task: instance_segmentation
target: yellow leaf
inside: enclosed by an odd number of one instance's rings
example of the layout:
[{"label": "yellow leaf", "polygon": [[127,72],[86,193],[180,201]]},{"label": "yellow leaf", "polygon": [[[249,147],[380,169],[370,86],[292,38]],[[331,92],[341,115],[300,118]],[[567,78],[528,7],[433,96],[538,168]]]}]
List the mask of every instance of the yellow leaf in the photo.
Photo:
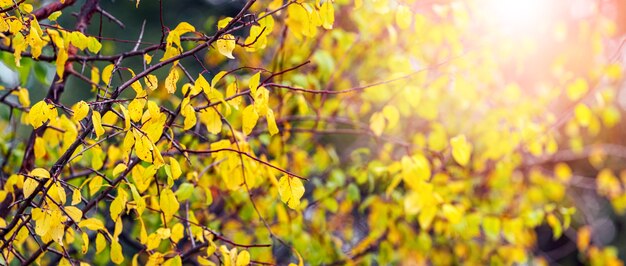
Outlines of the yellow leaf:
[{"label": "yellow leaf", "polygon": [[90,230],[96,231],[99,230],[104,230],[105,228],[103,222],[95,218],[89,218],[79,222],[79,227],[84,227]]},{"label": "yellow leaf", "polygon": [[213,134],[217,134],[221,132],[222,128],[222,121],[220,116],[218,112],[214,109],[210,107],[211,108],[206,108],[200,111],[199,115],[200,117],[200,121],[204,124],[205,124],[208,132]]},{"label": "yellow leaf", "polygon": [[226,27],[230,21],[232,21],[233,18],[231,17],[227,17],[225,18],[224,18],[218,21],[218,22],[217,26],[218,30]]},{"label": "yellow leaf", "polygon": [[161,209],[165,215],[167,220],[171,219],[172,216],[178,212],[179,208],[179,204],[176,198],[174,193],[168,188],[164,188],[161,192],[159,203],[159,205]]},{"label": "yellow leaf", "polygon": [[396,15],[395,17],[396,23],[400,29],[407,29],[410,27],[412,20],[412,13],[407,6],[401,5],[396,9]]},{"label": "yellow leaf", "polygon": [[56,68],[57,74],[59,77],[63,77],[64,72],[67,59],[70,57],[65,49],[59,49],[57,55],[57,59],[55,63],[56,64]]},{"label": "yellow leaf", "polygon": [[127,109],[122,105],[120,105],[120,108],[124,117],[124,131],[128,131],[130,128],[131,124],[131,120],[130,115]]},{"label": "yellow leaf", "polygon": [[268,109],[267,112],[266,118],[267,122],[268,130],[271,136],[272,136],[278,133],[279,131],[279,130],[276,123],[273,111],[270,109]]},{"label": "yellow leaf", "polygon": [[386,123],[384,115],[381,113],[375,113],[371,116],[370,121],[370,128],[376,136],[381,136],[385,128]]},{"label": "yellow leaf", "polygon": [[191,90],[194,92],[200,91],[204,91],[207,94],[209,94],[211,89],[211,84],[210,86],[208,82],[200,73],[197,79],[196,79],[194,83],[194,88]]},{"label": "yellow leaf", "polygon": [[43,178],[50,178],[50,174],[48,171],[48,170],[41,168],[34,168],[30,173],[31,176]]},{"label": "yellow leaf", "polygon": [[62,13],[61,11],[56,11],[52,13],[48,16],[48,20],[52,21],[56,21],[59,16],[63,14]]},{"label": "yellow leaf", "polygon": [[172,258],[164,262],[162,266],[182,266],[182,260],[180,256],[178,255],[177,255]]},{"label": "yellow leaf", "polygon": [[444,204],[442,207],[442,211],[445,218],[453,225],[458,224],[461,220],[463,216],[463,213],[458,208],[453,205],[449,204]]},{"label": "yellow leaf", "polygon": [[55,182],[50,188],[48,192],[48,194],[52,199],[61,204],[64,204],[66,201],[66,194],[64,188],[57,182]]},{"label": "yellow leaf", "polygon": [[171,230],[168,228],[159,228],[158,230],[157,228],[156,234],[163,240],[168,239],[171,235]]},{"label": "yellow leaf", "polygon": [[122,190],[118,189],[118,194],[112,202],[111,201],[110,208],[110,215],[113,221],[115,221],[118,219],[119,215],[123,213],[123,212],[126,208],[127,198],[127,193]]},{"label": "yellow leaf", "polygon": [[239,108],[239,106],[242,101],[242,97],[236,97],[236,94],[240,92],[236,81],[228,85],[228,86],[226,90],[226,97],[228,98],[232,98],[227,102],[237,109]]},{"label": "yellow leaf", "polygon": [[31,107],[28,117],[29,119],[29,123],[35,128],[42,126],[45,122],[56,116],[56,110],[54,106],[49,104],[44,101],[40,101]]},{"label": "yellow leaf", "polygon": [[575,101],[579,99],[586,94],[589,89],[589,87],[586,81],[587,80],[581,79],[583,78],[578,78],[570,84],[568,86],[566,89],[567,95],[570,100]]},{"label": "yellow leaf", "polygon": [[581,126],[585,127],[590,125],[592,118],[593,120],[593,115],[590,109],[585,104],[581,103],[580,103],[578,104],[577,104],[574,111],[575,111],[575,115],[576,119]]},{"label": "yellow leaf", "polygon": [[152,59],[152,55],[151,57],[150,55],[146,53],[145,55],[144,53],[144,61],[147,63],[145,64],[150,64]]},{"label": "yellow leaf", "polygon": [[104,236],[102,234],[98,233],[97,232],[96,241],[96,254],[98,254],[106,248],[106,240]]},{"label": "yellow leaf", "polygon": [[46,154],[46,148],[44,143],[45,141],[44,139],[40,137],[36,137],[34,145],[34,150],[35,158],[38,159],[43,158]]},{"label": "yellow leaf", "polygon": [[224,34],[221,38],[216,41],[217,48],[219,52],[220,53],[230,59],[234,59],[234,57],[232,53],[236,45],[236,43],[233,35],[229,34]]},{"label": "yellow leaf", "polygon": [[25,182],[24,180],[23,191],[24,197],[28,198],[35,190],[39,183],[37,180],[30,178],[26,178]]},{"label": "yellow leaf", "polygon": [[196,125],[197,121],[195,110],[191,104],[187,104],[183,109],[182,114],[185,117],[184,122],[183,128],[184,130],[188,130],[192,128]]},{"label": "yellow leaf", "polygon": [[95,54],[96,54],[101,50],[102,46],[102,44],[94,37],[91,36],[87,38],[87,46],[88,50]]},{"label": "yellow leaf", "polygon": [[17,90],[16,93],[17,94],[19,103],[24,107],[26,107],[30,106],[31,103],[29,98],[29,94],[28,90],[24,88],[21,88]]},{"label": "yellow leaf", "polygon": [[589,226],[586,226],[579,229],[577,235],[577,244],[578,250],[583,251],[587,250],[589,246],[590,241],[591,237],[591,230]]},{"label": "yellow leaf", "polygon": [[256,111],[253,105],[249,105],[243,110],[242,117],[242,129],[245,135],[249,135],[252,131],[256,124],[258,120],[259,116]]},{"label": "yellow leaf", "polygon": [[86,102],[82,101],[80,101],[73,106],[72,109],[73,112],[72,119],[74,122],[78,122],[85,118],[88,114],[89,110],[89,106]]},{"label": "yellow leaf", "polygon": [[[229,72],[226,71],[221,71],[213,77],[211,81],[211,88],[215,88],[216,85],[221,79],[223,77]],[[205,93],[209,94],[209,93],[205,91]]]},{"label": "yellow leaf", "polygon": [[128,112],[129,110],[130,117],[133,122],[137,122],[141,120],[143,112],[143,110],[145,106],[147,101],[146,99],[137,98],[135,99],[129,103],[128,108]]},{"label": "yellow leaf", "polygon": [[71,204],[74,205],[75,205],[81,202],[82,198],[82,197],[81,193],[79,189],[74,189],[72,195],[72,200]]},{"label": "yellow leaf", "polygon": [[176,89],[176,83],[178,82],[179,78],[179,74],[176,68],[172,68],[169,73],[165,81],[165,89],[166,87],[168,93],[172,94],[175,93]]},{"label": "yellow leaf", "polygon": [[149,87],[148,88],[152,91],[156,90],[158,87],[158,80],[156,76],[151,74],[148,74],[144,79],[145,84]]},{"label": "yellow leaf", "polygon": [[182,35],[186,33],[193,32],[195,31],[195,27],[192,25],[186,22],[182,22],[178,24],[174,30],[171,31],[178,33],[176,34]]},{"label": "yellow leaf", "polygon": [[236,266],[242,266],[249,265],[250,263],[250,255],[248,251],[246,250],[242,250],[237,256],[236,262]]},{"label": "yellow leaf", "polygon": [[334,20],[335,20],[334,13],[334,8],[330,0],[325,0],[320,9],[320,14],[319,12],[322,21],[322,25],[324,28],[329,30],[333,28]]},{"label": "yellow leaf", "polygon": [[89,185],[89,189],[90,195],[94,196],[96,192],[99,191],[102,185],[103,179],[101,176],[97,175],[90,180],[88,187]]},{"label": "yellow leaf", "polygon": [[81,235],[82,240],[82,244],[81,249],[82,254],[86,254],[88,250],[89,244],[89,237],[87,233],[85,232],[84,231]]},{"label": "yellow leaf", "polygon": [[170,239],[171,238],[174,243],[178,243],[184,236],[184,226],[180,223],[176,223],[172,228],[171,235]]},{"label": "yellow leaf", "polygon": [[151,233],[147,238],[146,248],[149,250],[151,250],[157,248],[161,242],[161,238],[155,233]]},{"label": "yellow leaf", "polygon": [[301,181],[297,178],[292,177],[287,175],[285,175],[280,178],[279,183],[279,187],[278,187],[281,200],[285,203],[292,209],[297,209],[300,204],[300,199],[304,194],[305,190],[303,185]]},{"label": "yellow leaf", "polygon": [[483,226],[482,224],[483,230],[484,230],[486,235],[489,239],[496,240],[498,239],[500,234],[501,222],[499,218],[497,217],[485,217],[483,220]]},{"label": "yellow leaf", "polygon": [[252,96],[256,94],[256,91],[260,84],[260,72],[258,72],[252,76],[249,81],[249,88]]},{"label": "yellow leaf", "polygon": [[124,260],[124,256],[122,252],[122,248],[120,243],[117,241],[112,241],[111,244],[110,255],[111,261],[118,265],[122,263]]},{"label": "yellow leaf", "polygon": [[466,166],[469,162],[472,150],[472,146],[466,139],[465,135],[460,135],[451,139],[450,142],[452,149],[452,155],[456,162],[462,166]]},{"label": "yellow leaf", "polygon": [[102,77],[102,81],[108,86],[110,85],[111,81],[112,73],[114,69],[115,65],[113,64],[108,64],[103,70],[101,75]]},{"label": "yellow leaf", "polygon": [[564,182],[568,182],[571,179],[572,175],[572,171],[568,164],[561,162],[557,163],[554,167],[554,173],[556,177],[560,180]]},{"label": "yellow leaf", "polygon": [[428,180],[431,175],[431,168],[430,163],[424,155],[420,154],[416,154],[410,157],[404,156],[401,161],[402,169],[402,176],[403,180],[409,187],[413,189],[417,189],[421,187],[424,181]]},{"label": "yellow leaf", "polygon": [[563,230],[562,226],[558,219],[554,214],[550,213],[546,218],[547,224],[552,228],[553,234],[553,239],[559,239],[563,232]]},{"label": "yellow leaf", "polygon": [[176,159],[172,157],[170,157],[170,167],[172,175],[172,178],[175,180],[179,178],[181,176],[182,172],[180,165]]},{"label": "yellow leaf", "polygon": [[151,162],[153,161],[152,154],[152,147],[153,147],[152,143],[149,139],[149,138],[144,135],[138,131],[139,130],[134,129],[133,134],[135,138],[135,150],[137,154],[138,157],[142,160],[147,162]]},{"label": "yellow leaf", "polygon": [[83,212],[79,209],[73,206],[67,206],[63,208],[65,209],[65,211],[72,220],[73,221],[77,223],[81,221],[83,214]]},{"label": "yellow leaf", "polygon": [[102,119],[100,113],[96,111],[93,111],[92,114],[92,119],[94,128],[97,138],[104,134],[105,131],[103,127],[102,126]]},{"label": "yellow leaf", "polygon": [[[131,84],[131,88],[135,91],[136,95],[141,95],[145,93],[139,79]],[[129,68],[127,70],[131,73],[131,77],[134,78],[136,76],[133,70]]]}]

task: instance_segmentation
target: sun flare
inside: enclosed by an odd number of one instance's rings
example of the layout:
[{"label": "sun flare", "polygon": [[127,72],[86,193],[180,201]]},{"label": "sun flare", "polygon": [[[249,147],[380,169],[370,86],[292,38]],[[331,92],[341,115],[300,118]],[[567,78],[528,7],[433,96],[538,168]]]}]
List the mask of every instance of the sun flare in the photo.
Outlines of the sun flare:
[{"label": "sun flare", "polygon": [[548,20],[550,8],[544,1],[538,0],[486,0],[484,6],[484,13],[487,17],[487,21],[497,30],[506,34],[522,34],[531,33],[542,28]]}]

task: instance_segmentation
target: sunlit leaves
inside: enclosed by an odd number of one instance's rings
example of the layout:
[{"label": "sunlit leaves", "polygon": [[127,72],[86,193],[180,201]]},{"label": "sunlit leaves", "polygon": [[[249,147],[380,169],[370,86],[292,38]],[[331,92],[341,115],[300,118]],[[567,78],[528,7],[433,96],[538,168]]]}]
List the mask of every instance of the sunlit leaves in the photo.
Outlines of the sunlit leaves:
[{"label": "sunlit leaves", "polygon": [[[615,250],[594,247],[593,230],[574,215],[566,196],[569,191],[591,190],[608,199],[618,215],[626,210],[626,197],[617,148],[602,141],[619,127],[621,112],[617,89],[623,77],[621,63],[605,62],[602,34],[613,31],[605,20],[571,30],[572,25],[557,23],[560,45],[588,41],[594,57],[584,68],[570,55],[556,50],[547,70],[528,58],[540,55],[551,39],[549,26],[539,48],[521,32],[512,30],[521,40],[512,41],[486,30],[476,34],[484,14],[470,5],[375,1],[370,4],[322,0],[314,1],[256,3],[240,17],[208,18],[202,29],[186,22],[165,26],[163,45],[140,43],[134,52],[125,51],[115,36],[103,36],[101,44],[92,28],[84,32],[64,30],[57,22],[42,28],[34,17],[23,15],[40,7],[22,4],[0,17],[0,30],[7,35],[3,44],[23,67],[14,69],[11,55],[5,64],[20,75],[20,83],[0,90],[11,90],[1,102],[10,104],[5,142],[0,148],[9,154],[3,170],[9,173],[0,192],[0,200],[13,199],[6,221],[0,218],[0,228],[9,225],[16,209],[26,202],[32,219],[21,229],[7,232],[11,246],[20,252],[52,241],[57,250],[71,254],[59,264],[77,263],[94,254],[95,263],[179,265],[183,263],[244,265],[250,263],[281,263],[269,247],[246,250],[245,246],[269,241],[265,220],[271,228],[269,235],[292,245],[292,261],[313,264],[334,264],[346,254],[356,255],[353,263],[403,264],[408,262],[440,264],[540,264],[534,251],[538,226],[550,226],[554,238],[577,231],[577,247],[583,261],[602,265],[617,259]],[[87,83],[83,101],[73,102],[64,94],[59,101],[39,100],[31,107],[29,92],[40,97],[28,76],[34,68],[39,83],[50,77],[40,66],[48,64],[60,75],[73,73],[65,88],[68,93],[75,77]],[[124,258],[126,240],[134,239],[144,247],[131,259]],[[15,125],[37,128],[30,144]],[[49,264],[51,256],[43,254],[36,263]],[[187,258],[187,244],[200,249]],[[184,50],[197,48],[206,52],[187,55]],[[7,260],[16,260],[5,250]]]}]

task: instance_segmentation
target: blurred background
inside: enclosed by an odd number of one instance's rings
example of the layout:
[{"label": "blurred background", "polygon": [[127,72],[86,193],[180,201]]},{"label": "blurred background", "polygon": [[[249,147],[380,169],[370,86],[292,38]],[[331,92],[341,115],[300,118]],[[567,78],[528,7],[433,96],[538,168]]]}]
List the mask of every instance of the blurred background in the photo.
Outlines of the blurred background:
[{"label": "blurred background", "polygon": [[[596,39],[578,39],[575,32],[584,28],[572,26],[582,23],[605,23],[596,17],[604,16],[614,23],[607,26],[611,37],[603,37],[601,55],[614,60],[622,66],[626,65],[626,55],[624,47],[626,32],[626,0],[542,0],[508,1],[486,0],[475,2],[479,14],[472,14],[481,20],[472,31],[476,34],[492,36],[491,40],[497,44],[498,49],[511,49],[511,57],[499,62],[504,79],[518,83],[522,88],[530,88],[523,93],[531,95],[544,89],[539,83],[551,78],[556,61],[568,66],[578,76],[589,76],[588,66],[598,55]],[[138,39],[144,20],[146,24],[140,47],[152,45],[160,42],[159,9],[163,9],[164,26],[172,28],[182,21],[186,21],[196,26],[197,30],[209,35],[216,30],[216,22],[222,17],[235,15],[245,1],[217,0],[164,0],[162,8],[157,0],[141,0],[139,9],[135,9],[135,1],[121,0],[101,0],[101,7],[124,23],[123,28],[110,19],[96,15],[89,28],[89,33],[114,38],[103,43],[102,54],[111,54],[132,49]],[[603,168],[612,168],[622,179],[626,178],[626,172],[620,172],[626,167],[626,123],[619,123],[610,129],[602,130],[597,139],[602,139],[606,143],[597,143],[598,147],[604,147],[607,152],[591,159],[578,157],[565,151],[556,156],[568,162],[573,170],[576,182],[568,191],[569,199],[576,203],[579,211],[575,217],[574,223],[584,221],[592,226],[592,241],[598,246],[613,245],[618,248],[620,258],[626,261],[626,220],[624,215],[616,212],[611,203],[597,193],[595,186],[595,179],[599,171],[597,160],[602,161]],[[29,89],[32,103],[43,98],[54,75],[54,65],[22,59],[22,69],[33,69],[34,75],[22,75],[9,69],[13,61],[12,54],[1,53],[3,64],[0,64],[0,84],[9,87],[20,84]],[[553,258],[555,263],[569,265],[579,263],[575,240],[566,235],[553,241],[551,229],[547,226],[537,228],[538,243],[537,253]],[[89,85],[77,79],[71,78],[61,101],[67,104],[94,97]],[[323,137],[324,145],[342,147],[342,156],[347,157],[358,147],[362,146],[362,138],[338,137]],[[626,83],[621,80],[616,86],[620,117],[626,117]],[[431,1],[423,0],[415,12],[437,12],[433,7],[439,4],[454,2],[466,4],[462,1],[435,0]],[[231,64],[233,68],[246,63],[239,60],[230,62],[218,61],[208,57],[203,59],[208,67],[223,68],[225,64]],[[202,71],[202,67],[192,59],[186,59],[181,62],[194,77]],[[63,15],[57,22],[66,28],[72,28],[75,21],[72,16]],[[125,65],[134,69],[142,69],[141,57],[125,60]],[[554,102],[551,113],[568,107],[562,103]],[[81,5],[80,1],[63,13],[76,12]],[[342,23],[341,16],[351,15],[346,13],[337,13],[337,23]],[[516,53],[523,50],[524,59],[520,61]],[[7,116],[7,110],[0,107],[0,116]],[[89,73],[89,66],[77,71]],[[162,76],[168,69],[163,69],[156,73]],[[554,29],[561,29],[563,34],[555,34]],[[163,51],[158,51],[155,58],[159,58]]]}]

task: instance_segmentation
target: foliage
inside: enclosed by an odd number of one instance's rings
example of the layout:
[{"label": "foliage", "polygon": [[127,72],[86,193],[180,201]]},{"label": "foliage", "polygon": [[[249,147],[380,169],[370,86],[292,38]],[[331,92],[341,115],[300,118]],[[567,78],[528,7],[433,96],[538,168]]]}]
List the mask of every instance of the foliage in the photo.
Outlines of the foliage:
[{"label": "foliage", "polygon": [[[19,84],[4,86],[0,92],[2,168],[0,198],[0,246],[2,264],[181,264],[191,262],[203,265],[291,264],[367,264],[428,263],[436,265],[463,264],[545,264],[553,261],[538,249],[538,228],[549,226],[553,239],[570,238],[576,245],[580,261],[594,265],[620,265],[616,249],[590,241],[597,229],[579,212],[575,191],[592,189],[609,200],[617,213],[626,211],[625,173],[606,159],[622,148],[605,144],[605,135],[619,125],[621,113],[615,101],[623,70],[607,46],[615,32],[615,24],[598,13],[593,20],[545,23],[547,29],[533,35],[512,36],[503,30],[486,30],[495,23],[479,1],[330,0],[246,1],[234,16],[222,16],[208,32],[188,22],[165,25],[163,8],[145,23],[159,25],[162,34],[159,43],[144,42],[144,27],[136,38],[103,35],[94,25],[98,14],[106,18],[99,23],[125,24],[101,8],[98,0],[48,2],[0,0],[0,33],[3,64],[19,74]],[[91,93],[89,97],[64,104],[60,96],[73,85]],[[577,175],[575,160],[589,160],[597,179]],[[62,22],[71,6],[80,6],[74,26]],[[48,87],[42,100],[29,97],[40,82]],[[140,10],[147,1],[115,3]],[[131,42],[129,50],[116,51],[116,45]]]}]

